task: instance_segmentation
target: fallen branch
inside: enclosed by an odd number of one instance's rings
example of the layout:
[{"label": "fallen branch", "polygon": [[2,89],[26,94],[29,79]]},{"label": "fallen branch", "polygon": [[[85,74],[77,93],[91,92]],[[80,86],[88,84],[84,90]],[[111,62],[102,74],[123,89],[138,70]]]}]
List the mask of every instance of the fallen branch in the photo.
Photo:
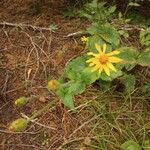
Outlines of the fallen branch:
[{"label": "fallen branch", "polygon": [[20,29],[26,28],[34,30],[43,31],[51,31],[51,32],[53,31],[49,28],[44,27],[34,26],[29,24],[25,24],[19,23],[18,24],[16,23],[2,22],[0,22],[0,26],[6,27],[4,26],[13,27],[22,28]]},{"label": "fallen branch", "polygon": [[78,32],[70,33],[67,35],[63,37],[65,38],[76,36],[79,36],[89,34],[87,32],[83,31],[76,31]]}]

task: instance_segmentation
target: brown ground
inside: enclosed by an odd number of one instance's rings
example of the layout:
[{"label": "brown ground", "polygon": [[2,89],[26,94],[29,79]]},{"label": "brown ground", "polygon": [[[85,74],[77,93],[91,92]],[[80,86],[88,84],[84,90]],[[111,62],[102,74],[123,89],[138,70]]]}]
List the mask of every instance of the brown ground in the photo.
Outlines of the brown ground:
[{"label": "brown ground", "polygon": [[[68,113],[65,112],[60,104],[52,111],[48,112],[39,119],[39,122],[48,127],[43,127],[33,124],[27,131],[22,134],[8,133],[7,128],[8,124],[20,116],[20,112],[24,112],[26,115],[30,115],[34,111],[45,106],[47,102],[57,98],[48,93],[46,87],[48,76],[52,76],[54,78],[58,78],[63,71],[64,66],[67,61],[73,57],[80,54],[84,48],[78,38],[64,38],[67,34],[78,31],[85,26],[81,23],[80,19],[67,19],[63,17],[62,12],[63,6],[61,2],[56,3],[51,3],[45,2],[38,5],[31,0],[23,1],[19,0],[7,1],[2,0],[0,3],[0,22],[9,22],[18,24],[19,23],[29,24],[34,26],[47,27],[52,23],[54,23],[58,26],[58,30],[54,33],[54,32],[38,30],[34,31],[33,29],[12,27],[4,26],[0,26],[0,95],[0,149],[5,150],[18,150],[47,149],[46,146],[50,144],[49,149],[54,149],[54,147],[59,147],[64,140],[75,128],[81,124],[83,118],[80,116],[70,117]],[[40,95],[40,99],[39,97],[24,108],[19,109],[14,106],[14,100],[20,96],[32,96],[35,95]],[[48,144],[42,144],[45,138],[50,139]],[[49,126],[53,126],[57,130],[48,129]],[[44,98],[46,94],[48,97]],[[77,119],[80,117],[80,120]]]}]

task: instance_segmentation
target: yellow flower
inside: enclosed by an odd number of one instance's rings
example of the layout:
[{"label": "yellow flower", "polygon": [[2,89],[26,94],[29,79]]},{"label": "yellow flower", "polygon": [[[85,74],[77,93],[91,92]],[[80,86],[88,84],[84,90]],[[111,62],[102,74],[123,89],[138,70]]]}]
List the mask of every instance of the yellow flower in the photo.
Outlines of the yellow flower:
[{"label": "yellow flower", "polygon": [[89,55],[94,56],[85,62],[88,63],[89,63],[89,67],[90,67],[92,72],[97,71],[98,71],[100,75],[103,70],[104,70],[105,74],[106,73],[109,77],[110,75],[111,70],[116,72],[116,68],[114,67],[113,63],[119,63],[123,61],[123,60],[117,57],[114,57],[114,55],[117,55],[121,52],[117,50],[115,50],[113,51],[108,53],[104,53],[106,52],[106,44],[103,45],[103,49],[101,49],[101,47],[97,44],[95,44],[96,50],[97,48],[98,53],[94,53],[92,52],[86,53]]},{"label": "yellow flower", "polygon": [[9,127],[9,130],[15,132],[20,132],[24,131],[27,127],[29,121],[23,118],[20,118],[16,120],[11,123]]},{"label": "yellow flower", "polygon": [[81,40],[84,44],[85,43],[88,41],[88,37],[83,36],[82,38],[81,36]]},{"label": "yellow flower", "polygon": [[54,91],[56,91],[58,89],[59,83],[57,80],[50,80],[48,83],[48,89]]}]

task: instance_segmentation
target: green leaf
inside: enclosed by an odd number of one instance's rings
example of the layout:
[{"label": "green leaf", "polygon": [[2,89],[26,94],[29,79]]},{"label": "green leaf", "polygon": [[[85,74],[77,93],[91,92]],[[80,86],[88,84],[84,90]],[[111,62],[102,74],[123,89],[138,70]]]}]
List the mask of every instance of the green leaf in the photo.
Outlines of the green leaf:
[{"label": "green leaf", "polygon": [[112,45],[113,46],[118,46],[120,43],[120,36],[118,32],[112,25],[108,24],[105,24],[100,26],[99,24],[99,30],[98,31],[101,38],[106,42]]},{"label": "green leaf", "polygon": [[104,41],[102,38],[97,35],[96,35],[89,37],[87,45],[87,48],[90,50],[88,51],[97,52],[95,45],[95,43],[96,43],[102,46],[105,42]]},{"label": "green leaf", "polygon": [[128,47],[122,47],[121,49],[120,47],[120,51],[121,53],[117,56],[120,58],[124,60],[125,62],[126,63],[132,64],[131,63],[133,64],[136,63],[136,59],[137,59],[139,53],[136,49]]},{"label": "green leaf", "polygon": [[98,24],[97,23],[93,23],[88,29],[87,27],[87,32],[92,35],[94,35],[95,34],[96,36],[98,28]]},{"label": "green leaf", "polygon": [[84,56],[80,56],[82,57],[78,57],[68,63],[65,69],[65,73],[66,77],[72,80],[79,80],[79,79],[81,75],[80,74],[82,71],[83,70],[85,69],[87,65],[85,61],[86,61],[86,57]]},{"label": "green leaf", "polygon": [[125,87],[126,92],[130,93],[134,90],[135,86],[136,80],[134,75],[130,75],[129,73],[129,75],[125,74],[121,79],[121,80]]},{"label": "green leaf", "polygon": [[79,81],[75,82],[71,82],[69,85],[68,89],[68,93],[73,95],[82,94],[80,93],[84,92],[85,88],[85,84],[82,82]]},{"label": "green leaf", "polygon": [[139,144],[133,141],[133,140],[129,140],[127,141],[121,145],[121,150],[142,150],[142,149]]},{"label": "green leaf", "polygon": [[123,72],[120,70],[119,70],[116,72],[112,71],[110,76],[112,80],[119,77],[123,75]]},{"label": "green leaf", "polygon": [[73,95],[69,94],[67,94],[63,97],[62,102],[63,102],[65,106],[69,107],[71,110],[75,110],[73,99]]},{"label": "green leaf", "polygon": [[115,12],[116,8],[116,6],[113,6],[108,9],[109,13],[111,13]]},{"label": "green leaf", "polygon": [[99,77],[97,73],[95,72],[90,72],[92,71],[88,68],[86,68],[86,70],[85,68],[81,74],[81,79],[84,84],[89,85],[96,81]]},{"label": "green leaf", "polygon": [[128,47],[122,47],[124,48],[120,48],[120,52],[122,52],[117,56],[122,59],[123,59],[124,65],[127,70],[128,71],[129,71],[134,68],[137,63],[137,60],[139,53],[136,49]]},{"label": "green leaf", "polygon": [[60,87],[56,92],[56,93],[61,100],[64,105],[72,110],[74,110],[74,106],[73,97],[72,93],[68,93],[68,86],[60,86]]},{"label": "green leaf", "polygon": [[118,72],[111,71],[110,76],[106,75],[105,71],[104,73],[103,71],[100,75],[100,79],[104,80],[105,81],[111,81],[116,78],[122,76],[122,74],[123,74],[121,70],[116,71]]},{"label": "green leaf", "polygon": [[150,150],[150,140],[146,140],[148,141],[145,141],[143,146],[143,150]]},{"label": "green leaf", "polygon": [[147,27],[149,28],[145,28],[147,29],[143,31],[140,31],[140,37],[139,35],[140,41],[140,43],[144,46],[148,46],[146,47],[150,46],[150,27]]},{"label": "green leaf", "polygon": [[142,52],[139,56],[137,60],[137,63],[142,66],[150,66],[150,50],[145,50],[147,51]]}]

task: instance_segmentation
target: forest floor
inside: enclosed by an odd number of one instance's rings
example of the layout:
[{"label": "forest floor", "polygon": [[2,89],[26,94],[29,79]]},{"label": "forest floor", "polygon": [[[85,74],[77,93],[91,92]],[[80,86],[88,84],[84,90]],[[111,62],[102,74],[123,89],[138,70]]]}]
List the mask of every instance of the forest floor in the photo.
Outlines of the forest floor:
[{"label": "forest floor", "polygon": [[[40,7],[31,0],[21,1],[12,0],[4,1],[0,1],[0,150],[56,150],[87,150],[100,149],[117,150],[124,141],[131,138],[142,143],[143,140],[150,138],[150,111],[149,113],[150,105],[148,99],[138,92],[138,88],[148,81],[149,71],[147,68],[141,68],[136,72],[138,80],[140,81],[133,95],[129,97],[120,92],[112,93],[111,88],[107,91],[102,91],[95,85],[89,86],[83,94],[76,97],[75,100],[75,104],[77,106],[77,113],[73,114],[60,103],[59,102],[53,107],[39,117],[37,122],[31,123],[26,131],[22,133],[16,133],[8,131],[8,127],[11,122],[20,117],[22,113],[29,116],[38,109],[43,108],[49,101],[53,101],[59,99],[47,90],[47,82],[50,76],[56,79],[58,79],[63,72],[65,66],[68,61],[84,53],[85,49],[84,46],[80,40],[81,36],[75,36],[67,37],[68,34],[80,31],[86,28],[89,24],[89,22],[80,18],[65,18],[63,14],[64,6],[59,2],[50,3],[46,2],[40,5]],[[25,96],[29,97],[34,96],[37,97],[23,108],[17,108],[14,104],[14,100],[21,96]],[[139,38],[134,35],[128,39],[128,45],[139,47],[137,40]],[[56,25],[58,29],[54,31],[47,30],[51,24]]]}]

